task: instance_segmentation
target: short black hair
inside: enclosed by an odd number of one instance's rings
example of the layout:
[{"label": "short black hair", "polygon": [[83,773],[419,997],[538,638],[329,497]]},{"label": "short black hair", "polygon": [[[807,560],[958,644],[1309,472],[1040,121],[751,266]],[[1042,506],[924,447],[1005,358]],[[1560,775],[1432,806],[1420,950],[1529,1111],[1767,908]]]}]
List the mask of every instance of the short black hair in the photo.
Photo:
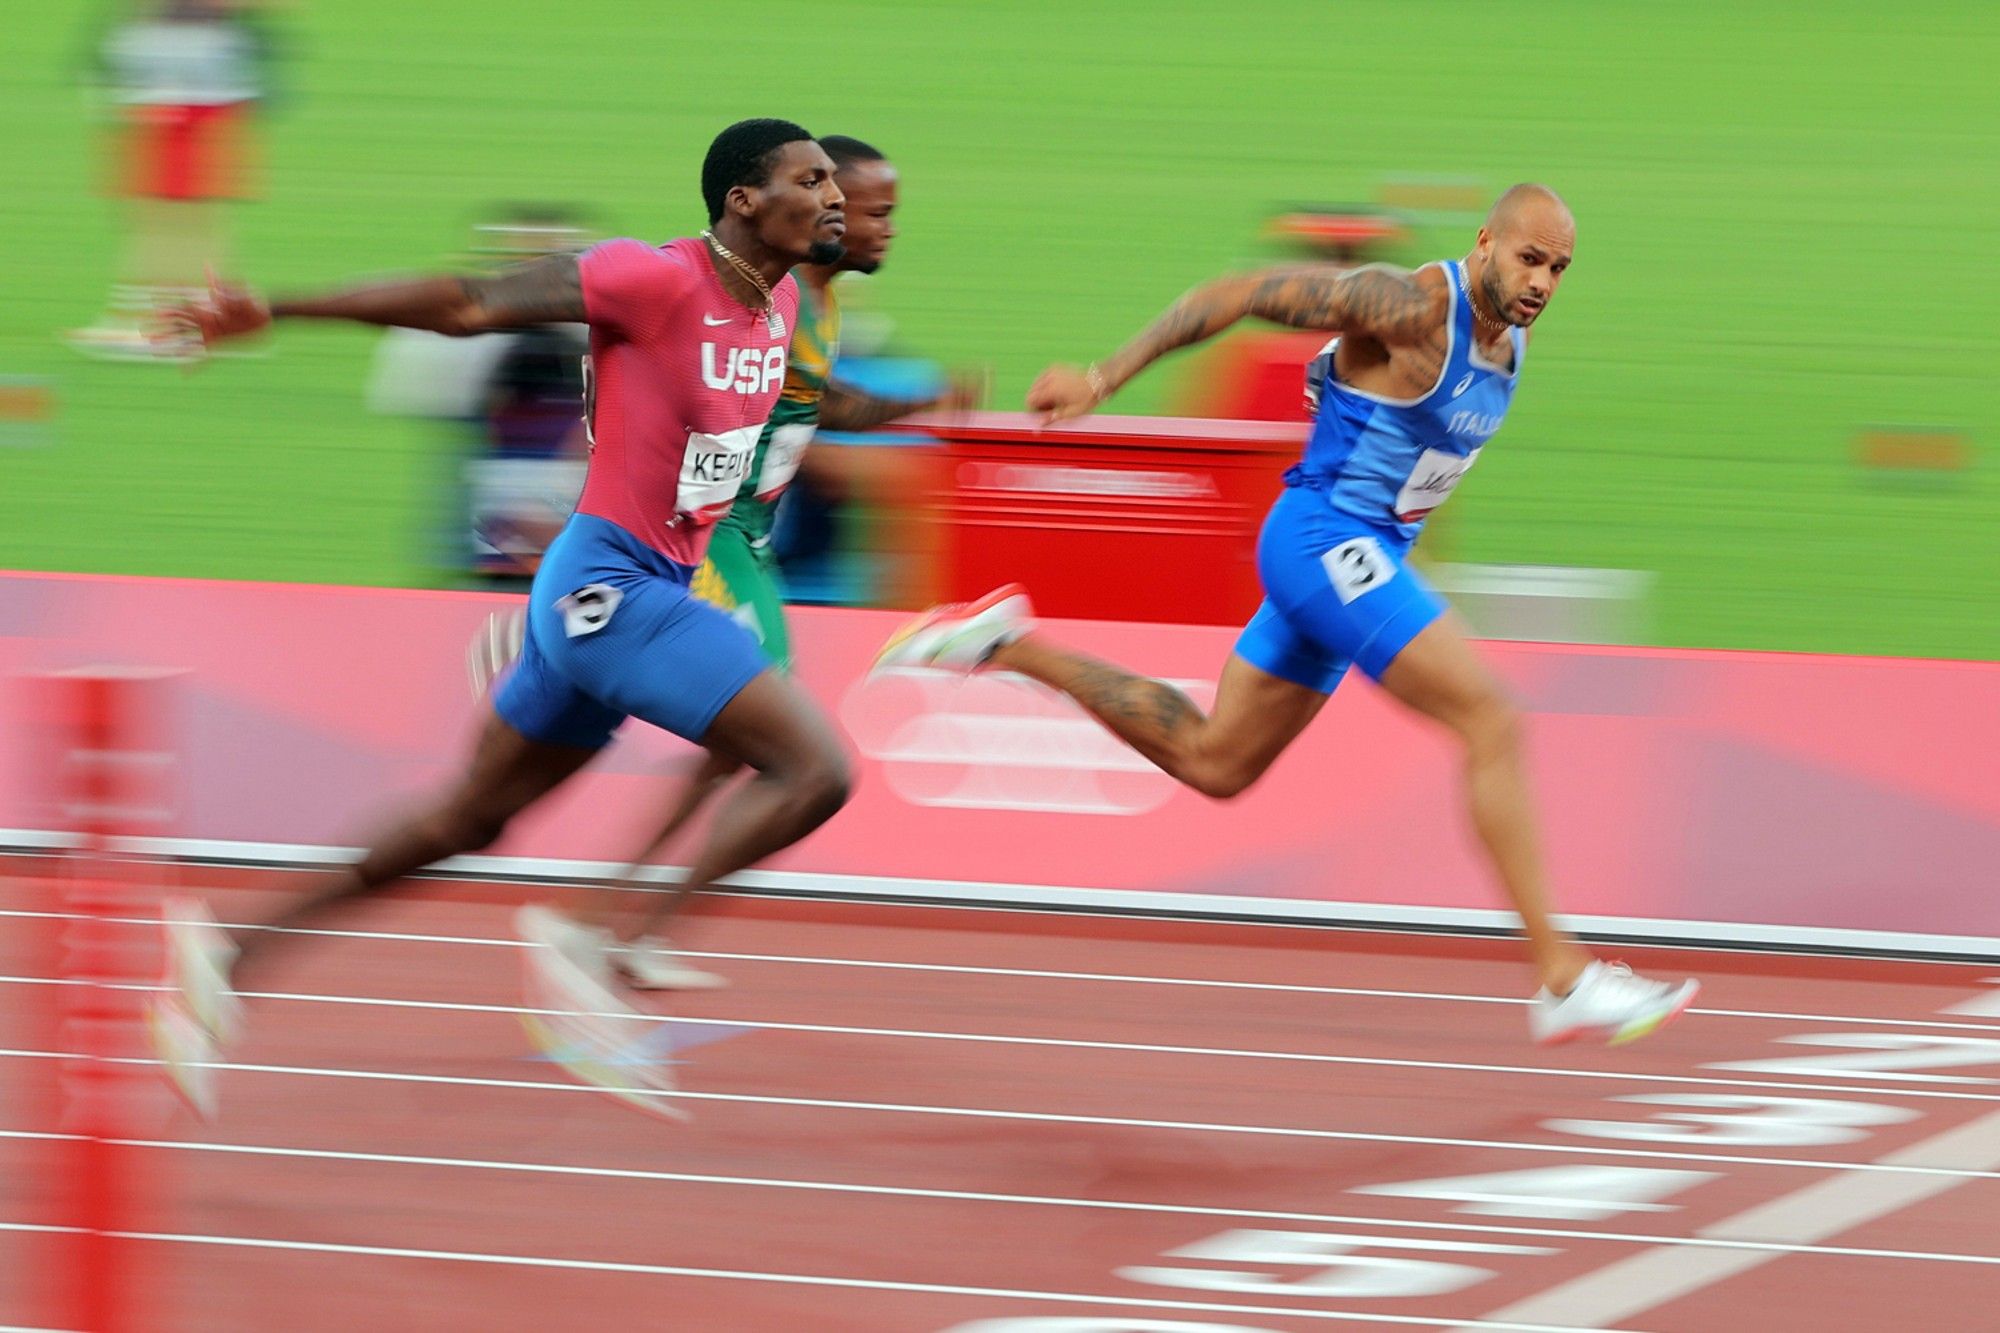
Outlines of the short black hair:
[{"label": "short black hair", "polygon": [[783,119],[761,118],[740,121],[724,129],[713,141],[704,160],[701,179],[703,197],[711,225],[721,219],[728,191],[737,186],[759,187],[768,183],[778,150],[792,142],[811,139],[813,135],[797,124]]},{"label": "short black hair", "polygon": [[822,137],[819,142],[834,163],[837,172],[845,170],[856,163],[886,161],[886,155],[872,146],[854,137],[841,135]]}]

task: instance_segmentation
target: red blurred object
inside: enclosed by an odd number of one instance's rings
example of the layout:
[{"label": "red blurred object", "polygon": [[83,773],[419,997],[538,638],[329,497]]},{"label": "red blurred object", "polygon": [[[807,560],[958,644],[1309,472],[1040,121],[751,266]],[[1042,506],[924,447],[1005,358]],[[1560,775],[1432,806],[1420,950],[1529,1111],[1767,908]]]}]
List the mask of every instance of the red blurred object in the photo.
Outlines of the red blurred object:
[{"label": "red blurred object", "polygon": [[1304,396],[1307,366],[1335,336],[1326,332],[1259,332],[1238,334],[1205,351],[1193,365],[1185,387],[1174,403],[1176,409],[1197,418],[1265,422],[1295,422],[1307,419]]},{"label": "red blurred object", "polygon": [[1261,599],[1254,559],[1256,537],[1286,467],[1298,459],[1307,428],[1297,417],[1298,383],[1294,383],[1294,423],[1102,416],[1043,431],[1029,414],[990,413],[919,423],[945,443],[946,461],[931,499],[940,598],[959,601],[1016,579],[1028,585],[1042,614],[1055,617],[1210,624],[1243,623]]},{"label": "red blurred object", "polygon": [[148,1103],[157,1103],[158,1087],[143,1062],[148,1055],[137,985],[150,980],[150,959],[123,922],[158,912],[158,870],[120,847],[126,837],[163,832],[171,812],[174,757],[166,741],[166,695],[172,673],[111,667],[66,671],[31,679],[28,694],[49,812],[75,842],[63,860],[56,907],[63,915],[50,951],[52,974],[64,980],[51,1015],[55,1049],[68,1053],[58,1064],[54,1106],[60,1131],[57,1218],[50,1293],[59,1326],[91,1333],[120,1333],[145,1327],[130,1233],[139,1230],[146,1195],[135,1137],[151,1131]]}]

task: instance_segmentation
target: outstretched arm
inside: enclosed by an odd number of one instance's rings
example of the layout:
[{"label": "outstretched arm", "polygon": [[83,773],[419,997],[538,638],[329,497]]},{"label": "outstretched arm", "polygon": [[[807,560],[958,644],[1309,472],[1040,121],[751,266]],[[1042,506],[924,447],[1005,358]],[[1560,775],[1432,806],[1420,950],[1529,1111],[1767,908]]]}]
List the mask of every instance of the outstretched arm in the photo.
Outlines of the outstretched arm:
[{"label": "outstretched arm", "polygon": [[359,286],[320,296],[266,301],[248,290],[212,279],[207,297],[166,311],[167,324],[178,336],[205,344],[254,333],[276,319],[329,319],[414,328],[456,337],[547,323],[584,322],[586,315],[579,263],[575,255],[557,255],[534,260],[486,277],[441,276]]},{"label": "outstretched arm", "polygon": [[961,412],[977,407],[984,397],[987,377],[984,371],[953,372],[942,393],[926,398],[907,399],[883,397],[867,393],[835,379],[827,384],[821,403],[819,425],[826,430],[854,432],[865,431],[890,421],[924,411]]},{"label": "outstretched arm", "polygon": [[1174,350],[1212,337],[1249,315],[1294,327],[1370,336],[1392,344],[1414,341],[1428,334],[1443,316],[1446,293],[1426,286],[1415,274],[1383,264],[1339,271],[1323,266],[1286,268],[1215,280],[1193,289],[1110,358],[1085,370],[1055,366],[1038,378],[1029,395],[1029,408],[1044,412],[1050,423],[1086,413],[1158,358]]}]

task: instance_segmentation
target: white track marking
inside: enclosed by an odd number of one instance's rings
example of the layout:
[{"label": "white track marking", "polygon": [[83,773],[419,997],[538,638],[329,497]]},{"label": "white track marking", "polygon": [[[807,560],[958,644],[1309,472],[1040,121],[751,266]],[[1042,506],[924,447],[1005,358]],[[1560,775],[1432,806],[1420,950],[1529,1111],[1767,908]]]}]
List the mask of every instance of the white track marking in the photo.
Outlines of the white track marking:
[{"label": "white track marking", "polygon": [[[844,902],[862,901],[935,911],[1217,921],[1279,929],[1378,933],[1399,928],[1430,934],[1518,935],[1519,918],[1509,910],[1146,890],[954,880],[846,873],[751,869],[733,875],[723,891],[746,896]],[[1725,948],[1734,953],[1797,954],[1803,949],[1939,954],[1938,962],[1961,962],[1968,953],[2000,960],[2000,938],[1843,928],[1564,913],[1558,924],[1583,935],[1639,937],[1619,948]],[[211,839],[131,837],[113,840],[113,850],[127,859],[298,874],[358,863],[366,848]],[[685,881],[687,867],[644,867],[644,886],[621,885],[627,866],[616,862],[467,854],[439,863],[418,876],[434,882],[465,881],[546,887],[579,885],[648,893]],[[77,846],[76,837],[43,830],[0,829],[0,853],[44,856],[48,850]]]},{"label": "white track marking", "polygon": [[[1700,1251],[1660,1247],[1633,1255],[1485,1316],[1487,1320],[1552,1321],[1568,1327],[1596,1329],[1676,1300],[1777,1258],[1774,1253]],[[1701,1229],[1702,1237],[1725,1239],[1754,1237],[1767,1241],[1811,1244],[1951,1190],[1958,1181],[1944,1175],[1875,1174],[1851,1167],[1835,1175]],[[1872,1165],[1985,1172],[2000,1166],[2000,1111],[1894,1151]],[[1477,1330],[1479,1320],[1455,1326],[1458,1330]]]},{"label": "white track marking", "polygon": [[[1740,1249],[1905,1261],[1931,1261],[2000,1266],[2000,1256],[1773,1243],[1750,1239],[1718,1239],[1482,1223],[1413,1220],[1352,1215],[957,1190],[529,1162],[173,1140],[117,1139],[119,1146],[161,1151],[477,1171],[778,1190],[1084,1210],[1369,1227],[1628,1244]],[[39,1131],[0,1130],[0,1140],[71,1141],[77,1136]]]},{"label": "white track marking", "polygon": [[[1221,1303],[953,1285],[545,1257],[194,1234],[119,1231],[106,1233],[115,1239],[173,1244],[273,1250],[347,1256],[453,1262],[501,1266],[782,1284],[1128,1308],[1259,1315],[1270,1317],[1473,1330],[1478,1333],[1569,1333],[1563,1326],[1475,1320],[1470,1323],[1444,1318]],[[24,1232],[59,1232],[65,1228],[0,1223],[0,1229]]]},{"label": "white track marking", "polygon": [[[1580,1156],[1634,1158],[1688,1162],[1707,1161],[1806,1169],[1931,1174],[2000,1179],[2000,1171],[1959,1171],[1940,1168],[1686,1152],[1673,1152],[1587,1145],[1580,1146],[1216,1122],[1185,1121],[996,1109],[679,1090],[671,1092],[636,1092],[637,1096],[658,1096],[693,1101],[1026,1122],[1087,1125],[1354,1142],[1391,1143]],[[211,1067],[237,1073],[502,1089],[603,1096],[598,1088],[577,1083],[520,1080],[383,1071],[220,1063]],[[49,1051],[0,1049],[0,1058],[71,1059]],[[156,1065],[156,1060],[115,1056],[108,1063]]]},{"label": "white track marking", "polygon": [[[1083,982],[1188,987],[1208,989],[1513,1006],[1525,1006],[1532,1001],[1524,997],[1125,974],[723,951],[679,950],[685,956],[712,960]],[[247,923],[223,922],[225,928],[317,937],[517,949],[529,947],[518,938],[321,928],[276,927]],[[1689,1015],[1757,1020],[1933,1028],[1993,1033],[2000,1023],[1955,1022],[1930,1019],[1725,1009],[1692,1008]],[[72,914],[23,909],[0,909],[0,917],[78,919]],[[119,924],[158,927],[158,920],[150,918],[114,918]],[[1931,965],[1946,967],[1963,965],[1941,961]]]},{"label": "white track marking", "polygon": [[[1973,998],[1943,1009],[1939,1012],[1995,1018],[2000,1020],[2000,989],[1991,989]],[[1989,987],[2000,986],[2000,977],[1987,977],[1982,980]]]},{"label": "white track marking", "polygon": [[[725,1017],[688,1018],[659,1015],[660,1023],[908,1040],[926,1040],[1294,1062],[1644,1083],[1755,1089],[1986,1102],[2000,1102],[2000,1093],[1790,1082],[1697,1075],[1681,1075],[1355,1056],[1326,1053],[1187,1046],[1014,1035],[782,1022]],[[512,1016],[557,1014],[554,1010],[463,1002],[408,1000],[366,996],[243,991],[243,999]],[[0,975],[0,985],[66,986],[88,984],[78,980]],[[157,984],[114,983],[112,989],[157,991]],[[630,1014],[602,1012],[593,1016],[628,1019]]]}]

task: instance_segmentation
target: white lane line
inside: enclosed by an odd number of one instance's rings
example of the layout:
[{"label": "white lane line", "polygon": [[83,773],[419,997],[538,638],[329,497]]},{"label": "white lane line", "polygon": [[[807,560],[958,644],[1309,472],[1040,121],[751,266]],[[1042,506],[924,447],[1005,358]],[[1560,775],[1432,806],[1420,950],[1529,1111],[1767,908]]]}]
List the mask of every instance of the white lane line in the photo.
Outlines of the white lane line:
[{"label": "white lane line", "polygon": [[[944,1295],[1138,1309],[1240,1314],[1346,1322],[1368,1322],[1432,1328],[1460,1328],[1497,1333],[1567,1333],[1561,1326],[1487,1321],[1464,1322],[1434,1317],[1334,1311],[1325,1309],[1122,1297],[1036,1290],[996,1288],[575,1259],[195,1234],[120,1231],[107,1234],[117,1239],[165,1243],[566,1270]],[[22,1231],[59,1230],[28,1224],[0,1224],[4,1229]]]},{"label": "white lane line", "polygon": [[[784,1022],[727,1017],[692,1018],[661,1015],[659,1023],[907,1040],[926,1040],[1273,1061],[1660,1084],[1684,1084],[1738,1088],[2000,1103],[2000,1093],[1796,1082],[1587,1069],[1572,1069],[1234,1048],[1224,1048],[964,1032]],[[558,1014],[554,1010],[462,1002],[411,1000],[369,996],[243,991],[244,998],[272,1001],[514,1016]],[[79,980],[0,975],[0,985],[67,986],[91,984]],[[114,983],[109,989],[149,992],[163,989],[158,984]],[[597,1011],[595,1017],[630,1018],[629,1014]]]},{"label": "white lane line", "polygon": [[[637,1088],[627,1095],[664,1097],[684,1101],[937,1116],[1017,1122],[1066,1124],[1339,1141],[1406,1144],[1593,1157],[1624,1157],[1683,1162],[1698,1161],[1825,1170],[1929,1174],[2000,1179],[2000,1171],[1964,1171],[1929,1167],[1607,1147],[1596,1144],[1564,1145],[1215,1122],[1165,1120],[982,1108],[677,1090],[669,1093]],[[598,1087],[577,1083],[381,1071],[219,1063],[207,1067],[236,1073],[567,1093],[604,1096]],[[0,1048],[0,1058],[73,1059],[59,1052]],[[156,1060],[133,1057],[112,1057],[105,1063],[156,1066]]]},{"label": "white lane line", "polygon": [[[1525,1006],[1532,1001],[1523,997],[1123,974],[719,951],[681,950],[687,956],[714,960],[1102,983],[1191,987],[1208,989],[1513,1006]],[[279,927],[225,922],[226,928],[318,937],[519,949],[529,947],[517,938],[320,928]],[[1694,1008],[1691,1015],[1777,1021],[1918,1027],[1992,1032],[2000,1028],[2000,1021],[1988,1023],[1749,1010]],[[78,920],[76,914],[20,909],[0,909],[0,917]],[[158,927],[158,920],[150,918],[110,918],[117,924]]]},{"label": "white lane line", "polygon": [[[1511,1225],[1412,1220],[1367,1216],[972,1191],[560,1164],[174,1140],[118,1139],[115,1145],[140,1149],[306,1161],[323,1161],[747,1188],[1021,1206],[1370,1227],[1633,1244],[1762,1250],[1847,1257],[2000,1265],[2000,1256],[1773,1243],[1751,1238],[1734,1239],[1673,1236]],[[79,1136],[39,1131],[0,1130],[0,1140],[73,1141]]]},{"label": "white lane line", "polygon": [[[1630,1256],[1485,1316],[1489,1320],[1549,1320],[1572,1328],[1595,1329],[1676,1300],[1777,1258],[1777,1252],[1706,1251],[1660,1247]],[[1809,1244],[1886,1216],[1955,1187],[1964,1176],[1867,1174],[1850,1167],[1835,1175],[1700,1229],[1703,1237]],[[2000,1112],[1994,1112],[1888,1154],[1875,1165],[1982,1173],[2000,1166]],[[1477,1330],[1478,1321],[1455,1326],[1463,1330]]]}]

